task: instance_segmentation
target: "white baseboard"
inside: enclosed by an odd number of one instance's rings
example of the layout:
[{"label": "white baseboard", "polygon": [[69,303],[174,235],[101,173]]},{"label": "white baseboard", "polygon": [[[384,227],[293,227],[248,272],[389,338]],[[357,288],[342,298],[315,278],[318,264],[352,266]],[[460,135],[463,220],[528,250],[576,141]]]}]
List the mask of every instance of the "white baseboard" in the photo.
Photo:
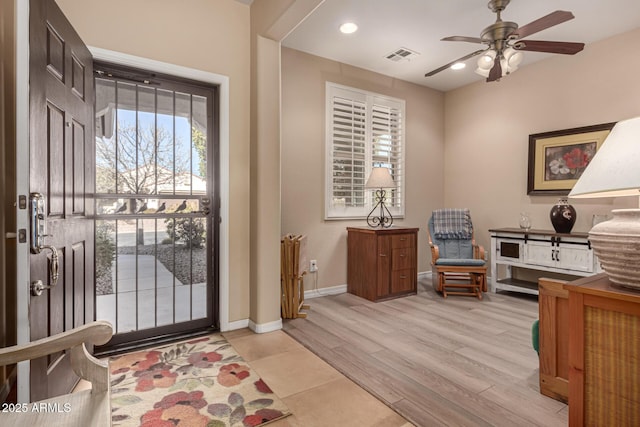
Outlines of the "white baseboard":
[{"label": "white baseboard", "polygon": [[241,329],[248,328],[253,331],[257,333],[263,333],[270,332],[282,329],[282,319],[275,321],[263,324],[257,324],[249,319],[236,320],[238,321],[229,322],[226,329],[220,332],[226,332]]},{"label": "white baseboard", "polygon": [[[227,323],[227,329],[221,332],[231,331],[238,329],[248,328],[257,333],[263,333],[270,332],[282,329],[282,319],[264,324],[257,324],[248,319],[243,319]],[[304,295],[304,300],[326,296],[342,294],[347,292],[347,285],[347,284],[310,290],[305,290]],[[429,276],[433,273],[430,270],[425,272],[419,272],[417,277]]]},{"label": "white baseboard", "polygon": [[250,329],[256,333],[265,333],[275,331],[282,329],[282,319],[278,319],[278,320],[267,323],[261,324],[257,324],[251,320],[249,320],[249,326],[248,324],[249,329]]},{"label": "white baseboard", "polygon": [[235,330],[240,329],[248,328],[249,326],[249,319],[244,319],[236,321],[230,322],[228,322],[225,326],[224,330],[221,324],[221,332],[226,332]]},{"label": "white baseboard", "polygon": [[304,295],[305,300],[324,296],[341,294],[347,292],[347,284],[343,285],[339,285],[330,287],[310,290],[305,290]]}]

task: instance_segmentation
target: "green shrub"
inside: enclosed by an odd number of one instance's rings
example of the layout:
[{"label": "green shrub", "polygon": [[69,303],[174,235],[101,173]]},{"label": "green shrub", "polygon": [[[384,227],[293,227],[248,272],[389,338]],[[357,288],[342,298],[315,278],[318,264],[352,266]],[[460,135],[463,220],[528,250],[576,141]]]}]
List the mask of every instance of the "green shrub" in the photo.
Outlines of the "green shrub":
[{"label": "green shrub", "polygon": [[109,288],[111,288],[111,275],[112,265],[115,255],[115,244],[112,237],[114,230],[113,224],[105,221],[96,221],[95,240],[95,259],[96,269],[95,273],[97,282],[103,283]]},{"label": "green shrub", "polygon": [[172,219],[168,218],[164,220],[167,227],[167,233],[172,240],[178,242],[183,242],[187,248],[203,248],[206,240],[206,230],[204,220],[200,219],[192,219],[188,218]]}]

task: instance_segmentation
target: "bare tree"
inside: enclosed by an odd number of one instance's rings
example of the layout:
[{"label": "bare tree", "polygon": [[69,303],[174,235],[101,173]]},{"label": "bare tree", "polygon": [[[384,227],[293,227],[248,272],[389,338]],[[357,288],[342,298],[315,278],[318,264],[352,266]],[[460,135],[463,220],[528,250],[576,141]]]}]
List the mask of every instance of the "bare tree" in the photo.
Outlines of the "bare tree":
[{"label": "bare tree", "polygon": [[174,138],[174,134],[162,126],[157,127],[152,123],[146,126],[137,128],[133,125],[118,125],[117,138],[98,138],[96,144],[96,185],[98,193],[147,194],[156,194],[159,188],[172,185],[175,173],[189,171],[189,153],[182,153],[179,147],[183,146],[178,138]]}]

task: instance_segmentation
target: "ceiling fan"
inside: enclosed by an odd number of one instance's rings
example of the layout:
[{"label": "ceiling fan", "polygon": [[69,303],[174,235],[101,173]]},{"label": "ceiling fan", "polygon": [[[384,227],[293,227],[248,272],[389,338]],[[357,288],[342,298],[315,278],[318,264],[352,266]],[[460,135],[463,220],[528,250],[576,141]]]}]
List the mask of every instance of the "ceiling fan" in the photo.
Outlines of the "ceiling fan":
[{"label": "ceiling fan", "polygon": [[521,40],[526,37],[574,18],[571,12],[558,10],[520,27],[514,22],[502,21],[501,14],[510,2],[510,0],[490,0],[488,6],[497,16],[496,22],[483,30],[480,37],[453,36],[444,38],[441,41],[461,41],[488,45],[487,49],[481,49],[464,56],[425,74],[425,77],[433,76],[457,63],[465,61],[484,52],[483,59],[479,63],[478,73],[487,76],[486,82],[495,81],[514,70],[522,59],[522,54],[518,51],[531,51],[574,55],[584,49],[584,43],[551,41]]}]

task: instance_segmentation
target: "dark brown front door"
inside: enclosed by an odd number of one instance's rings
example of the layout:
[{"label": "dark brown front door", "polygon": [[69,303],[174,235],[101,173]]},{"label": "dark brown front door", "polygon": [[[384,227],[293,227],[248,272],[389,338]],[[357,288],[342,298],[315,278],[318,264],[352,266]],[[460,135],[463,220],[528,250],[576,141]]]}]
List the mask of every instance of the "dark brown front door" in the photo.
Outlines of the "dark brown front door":
[{"label": "dark brown front door", "polygon": [[[47,226],[43,244],[55,247],[59,256],[59,277],[55,286],[44,290],[40,296],[31,296],[29,312],[32,341],[68,330],[94,320],[94,263],[93,186],[94,128],[93,119],[94,93],[92,77],[93,70],[91,54],[53,0],[30,0],[30,193],[41,193],[44,203],[43,220]],[[77,380],[70,367],[69,353],[63,352],[31,361],[31,397],[33,401],[69,392]],[[39,253],[32,253],[30,260],[31,283],[41,280],[45,287],[53,284],[52,275],[53,251],[45,248]]]}]

